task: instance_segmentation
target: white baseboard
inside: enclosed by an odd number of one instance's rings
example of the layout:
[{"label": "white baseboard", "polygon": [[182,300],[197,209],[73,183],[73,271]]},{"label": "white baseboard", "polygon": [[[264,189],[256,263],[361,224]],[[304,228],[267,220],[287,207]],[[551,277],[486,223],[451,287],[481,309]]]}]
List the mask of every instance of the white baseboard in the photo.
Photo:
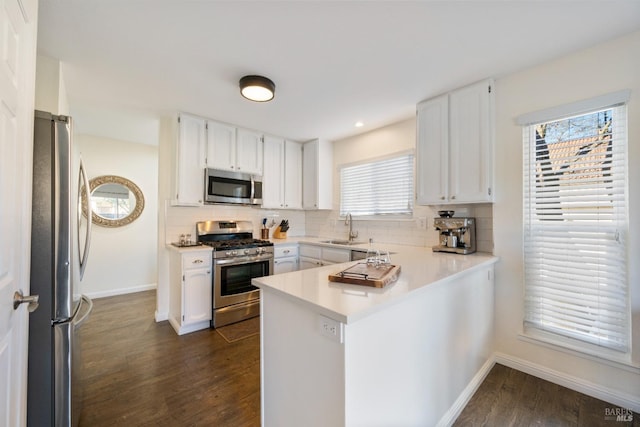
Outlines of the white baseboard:
[{"label": "white baseboard", "polygon": [[494,353],[493,361],[517,370],[551,382],[587,395],[624,408],[633,410],[635,412],[640,412],[640,402],[638,397],[613,389],[592,383],[583,379],[566,374],[513,356],[501,353]]},{"label": "white baseboard", "polygon": [[438,427],[443,426],[451,426],[455,421],[468,403],[493,367],[495,363],[494,357],[492,356],[486,361],[469,383],[458,397],[451,407],[446,411],[437,424]]},{"label": "white baseboard", "polygon": [[89,292],[85,294],[92,299],[96,299],[113,296],[139,292],[150,290],[157,289],[157,283],[151,283],[153,284],[141,285],[132,287],[113,289],[107,290],[105,291]]}]

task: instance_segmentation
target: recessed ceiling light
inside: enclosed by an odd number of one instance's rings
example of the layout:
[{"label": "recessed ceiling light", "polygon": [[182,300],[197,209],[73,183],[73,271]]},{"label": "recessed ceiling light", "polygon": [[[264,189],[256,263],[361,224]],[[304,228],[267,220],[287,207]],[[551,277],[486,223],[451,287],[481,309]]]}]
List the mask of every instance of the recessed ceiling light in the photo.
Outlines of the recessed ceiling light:
[{"label": "recessed ceiling light", "polygon": [[363,127],[364,124],[362,123],[364,122],[358,121],[355,123],[355,127]]},{"label": "recessed ceiling light", "polygon": [[275,84],[269,79],[265,77],[256,75],[249,75],[241,78],[239,84],[242,96],[250,100],[258,102],[264,102],[269,101],[274,98],[275,88]]}]

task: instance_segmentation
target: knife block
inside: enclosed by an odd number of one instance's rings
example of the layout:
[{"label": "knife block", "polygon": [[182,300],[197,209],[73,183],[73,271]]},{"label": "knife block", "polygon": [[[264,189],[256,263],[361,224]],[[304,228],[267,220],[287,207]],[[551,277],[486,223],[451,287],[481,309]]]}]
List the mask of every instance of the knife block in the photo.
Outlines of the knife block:
[{"label": "knife block", "polygon": [[287,234],[286,231],[284,232],[281,231],[281,227],[279,226],[277,227],[276,227],[273,233],[273,238],[276,239],[285,239],[287,238]]}]

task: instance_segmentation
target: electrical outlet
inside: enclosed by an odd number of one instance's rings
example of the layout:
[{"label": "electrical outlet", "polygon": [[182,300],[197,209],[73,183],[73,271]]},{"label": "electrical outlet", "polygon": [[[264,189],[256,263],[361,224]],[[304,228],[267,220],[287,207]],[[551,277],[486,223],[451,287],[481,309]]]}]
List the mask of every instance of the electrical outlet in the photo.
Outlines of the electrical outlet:
[{"label": "electrical outlet", "polygon": [[426,229],[426,227],[427,219],[423,217],[424,218],[417,218],[416,222],[417,224],[417,228],[422,230]]},{"label": "electrical outlet", "polygon": [[342,325],[341,323],[323,316],[318,316],[318,323],[321,334],[335,341],[342,343]]}]

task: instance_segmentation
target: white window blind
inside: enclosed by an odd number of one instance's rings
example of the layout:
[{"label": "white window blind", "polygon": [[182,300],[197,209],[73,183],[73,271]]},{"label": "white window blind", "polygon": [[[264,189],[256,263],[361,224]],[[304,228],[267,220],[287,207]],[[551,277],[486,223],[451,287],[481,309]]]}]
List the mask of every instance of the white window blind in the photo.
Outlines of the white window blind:
[{"label": "white window blind", "polygon": [[626,239],[627,231],[626,198],[626,132],[627,124],[625,105],[550,122],[531,124],[523,128],[524,150],[524,252],[525,280],[525,328],[533,328],[607,348],[625,352],[629,350],[630,322],[627,271]]},{"label": "white window blind", "polygon": [[354,216],[399,215],[412,215],[414,195],[413,184],[414,157],[412,153],[405,153],[400,155],[359,164],[342,166],[340,170],[341,195],[340,216],[350,213]]}]

